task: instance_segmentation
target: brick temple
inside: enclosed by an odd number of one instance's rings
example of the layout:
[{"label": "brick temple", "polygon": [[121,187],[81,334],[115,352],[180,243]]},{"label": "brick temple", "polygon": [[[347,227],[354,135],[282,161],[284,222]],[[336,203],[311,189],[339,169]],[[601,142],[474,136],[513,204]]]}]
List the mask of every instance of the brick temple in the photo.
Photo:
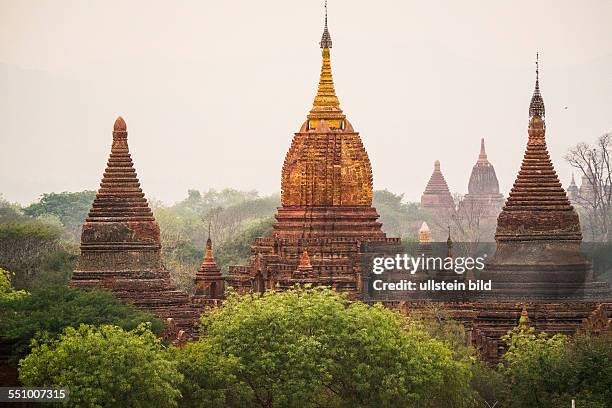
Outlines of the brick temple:
[{"label": "brick temple", "polygon": [[116,297],[149,311],[164,319],[170,318],[177,327],[191,334],[195,334],[200,310],[191,304],[189,296],[185,291],[179,290],[171,283],[169,271],[164,267],[161,257],[160,230],[141,188],[128,147],[127,128],[124,118],[118,117],[114,124],[111,152],[102,180],[91,209],[82,228],[80,260],[72,276],[71,286],[81,288],[102,288],[111,290]]},{"label": "brick temple", "polygon": [[324,284],[357,298],[363,289],[360,259],[370,245],[378,249],[397,250],[401,241],[396,238],[387,238],[381,227],[376,210],[372,206],[372,171],[370,161],[360,137],[341,109],[334,87],[330,57],[332,42],[326,19],[320,45],[322,52],[322,64],[318,88],[312,108],[301,128],[294,136],[283,165],[281,179],[281,206],[277,210],[273,233],[269,236],[256,239],[252,246],[252,255],[247,265],[230,267],[227,283],[241,292],[288,288],[303,283]]},{"label": "brick temple", "polygon": [[499,189],[499,183],[493,166],[488,159],[485,148],[485,142],[483,137],[481,140],[480,152],[477,161],[473,167],[469,180],[468,187],[468,192],[464,197],[459,206],[459,211],[466,211],[484,218],[491,219],[497,218],[504,204],[504,198]]},{"label": "brick temple", "polygon": [[421,208],[428,209],[436,211],[451,212],[455,211],[455,204],[447,183],[441,171],[439,159],[434,162],[434,169],[431,176],[421,197]]}]

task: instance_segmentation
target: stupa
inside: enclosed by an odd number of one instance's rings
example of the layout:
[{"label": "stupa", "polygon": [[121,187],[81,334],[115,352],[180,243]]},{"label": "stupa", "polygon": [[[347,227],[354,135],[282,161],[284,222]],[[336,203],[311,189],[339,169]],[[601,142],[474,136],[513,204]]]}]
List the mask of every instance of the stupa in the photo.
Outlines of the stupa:
[{"label": "stupa", "polygon": [[322,64],[318,89],[312,108],[301,128],[294,136],[283,165],[281,179],[281,207],[277,208],[276,221],[272,235],[256,239],[251,248],[252,254],[247,266],[231,266],[226,283],[239,291],[262,291],[273,288],[282,289],[303,283],[324,284],[356,297],[362,288],[361,256],[369,244],[396,249],[399,245],[399,239],[387,238],[381,227],[376,210],[372,206],[372,171],[370,161],[360,137],[341,109],[334,87],[330,57],[332,42],[328,27],[326,10],[324,30],[320,43],[322,51]]},{"label": "stupa", "polygon": [[439,210],[443,210],[445,211],[450,210],[454,211],[455,205],[453,198],[450,192],[446,181],[441,171],[439,159],[434,162],[434,170],[421,197],[421,207],[425,209]]},{"label": "stupa", "polygon": [[579,189],[575,182],[574,174],[572,172],[572,176],[571,181],[567,189],[567,192],[568,198],[573,205],[577,205],[579,201]]},{"label": "stupa", "polygon": [[122,117],[118,117],[114,124],[113,139],[110,156],[97,194],[82,229],[80,256],[77,267],[72,276],[71,286],[81,288],[104,288],[112,291],[117,298],[134,304],[163,318],[172,318],[177,326],[190,333],[195,333],[198,313],[191,308],[188,294],[176,288],[171,282],[169,273],[163,265],[161,258],[160,230],[141,188],[129,151],[127,138],[128,134],[126,124]]},{"label": "stupa", "polygon": [[503,209],[498,218],[495,237],[497,245],[495,254],[489,261],[481,277],[492,280],[495,295],[500,296],[536,299],[561,299],[597,295],[597,286],[591,282],[591,266],[580,250],[582,238],[578,216],[560,183],[548,153],[545,137],[545,108],[539,85],[539,72],[537,68],[535,87],[529,108],[528,142],[521,168]]},{"label": "stupa", "polygon": [[468,192],[465,196],[460,205],[460,210],[466,211],[475,212],[480,216],[488,218],[496,218],[504,205],[504,197],[499,191],[499,183],[493,166],[489,161],[485,149],[485,141],[482,137],[478,159],[472,170],[468,185]]},{"label": "stupa", "polygon": [[195,281],[195,296],[212,299],[218,299],[223,298],[224,292],[224,278],[213,256],[212,241],[210,237],[210,227],[206,245],[205,252],[203,261],[199,269],[196,274]]}]

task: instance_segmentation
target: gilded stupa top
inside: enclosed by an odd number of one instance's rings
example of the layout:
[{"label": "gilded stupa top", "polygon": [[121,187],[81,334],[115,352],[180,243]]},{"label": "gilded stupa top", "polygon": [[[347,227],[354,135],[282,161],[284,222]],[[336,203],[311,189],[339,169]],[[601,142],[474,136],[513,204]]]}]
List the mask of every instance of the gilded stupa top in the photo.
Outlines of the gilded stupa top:
[{"label": "gilded stupa top", "polygon": [[330,54],[330,50],[332,46],[332,41],[327,22],[327,1],[325,4],[325,22],[324,29],[320,43],[322,51],[322,64],[318,89],[313,103],[313,107],[308,116],[308,129],[316,129],[320,121],[323,119],[332,130],[343,129],[345,116],[340,108],[339,98],[336,95],[333,81]]},{"label": "gilded stupa top", "polygon": [[318,89],[312,108],[300,130],[295,135],[284,162],[281,179],[281,203],[283,207],[292,206],[320,207],[331,206],[370,206],[372,202],[372,169],[367,153],[358,134],[343,114],[336,95],[332,78],[330,56],[331,38],[327,24],[327,12],[324,29],[320,44],[322,51],[322,65]]}]

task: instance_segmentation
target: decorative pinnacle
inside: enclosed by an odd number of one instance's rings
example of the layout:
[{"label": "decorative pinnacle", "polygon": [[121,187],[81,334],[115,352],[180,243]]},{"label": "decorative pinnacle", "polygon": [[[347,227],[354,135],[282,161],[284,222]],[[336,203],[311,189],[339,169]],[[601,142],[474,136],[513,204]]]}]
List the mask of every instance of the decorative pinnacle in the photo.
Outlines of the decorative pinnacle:
[{"label": "decorative pinnacle", "polygon": [[478,158],[478,162],[486,162],[488,161],[486,152],[484,138],[481,138],[481,144],[479,156]]},{"label": "decorative pinnacle", "polygon": [[437,159],[434,163],[434,171],[440,171],[440,161],[438,160]]},{"label": "decorative pinnacle", "polygon": [[114,124],[114,129],[112,129],[116,132],[126,132],[127,130],[126,122],[124,120],[121,116],[118,116]]},{"label": "decorative pinnacle", "polygon": [[328,28],[327,7],[327,0],[325,2],[325,22],[324,29],[321,40],[320,45],[322,49],[328,48],[332,48],[332,42],[330,34]]},{"label": "decorative pinnacle", "polygon": [[529,108],[529,114],[530,118],[538,115],[542,119],[545,115],[545,109],[543,99],[540,92],[539,83],[539,52],[536,55],[536,80],[534,92],[531,101]]}]

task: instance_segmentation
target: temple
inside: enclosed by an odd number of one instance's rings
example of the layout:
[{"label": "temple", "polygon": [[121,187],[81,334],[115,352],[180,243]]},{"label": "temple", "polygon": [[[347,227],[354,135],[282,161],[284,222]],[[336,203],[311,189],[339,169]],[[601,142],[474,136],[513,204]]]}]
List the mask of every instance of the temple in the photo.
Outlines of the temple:
[{"label": "temple", "polygon": [[483,137],[481,140],[480,152],[476,163],[473,167],[468,184],[468,192],[460,203],[459,211],[468,211],[472,213],[476,213],[480,216],[493,219],[497,217],[504,204],[504,197],[499,191],[499,183],[493,166],[489,161],[485,149],[485,142]]},{"label": "temple", "polygon": [[212,241],[210,237],[210,227],[206,244],[203,262],[196,274],[195,281],[195,296],[210,299],[219,299],[223,298],[225,285],[224,277],[222,276],[221,271],[214,259],[212,245]]},{"label": "temple", "polygon": [[575,182],[574,174],[572,173],[571,181],[567,189],[567,192],[568,198],[573,205],[577,205],[579,201],[579,189]]},{"label": "temple", "polygon": [[421,197],[421,208],[426,209],[448,211],[454,211],[455,205],[453,198],[449,190],[448,186],[440,168],[440,163],[437,159],[434,164],[434,170]]},{"label": "temple", "polygon": [[597,295],[597,286],[590,282],[592,275],[591,266],[580,250],[582,235],[578,216],[560,183],[548,153],[545,137],[545,108],[539,85],[539,72],[536,68],[535,88],[529,108],[529,119],[527,147],[520,170],[498,220],[495,238],[497,245],[495,254],[489,261],[482,277],[493,280],[496,296],[516,298],[549,299],[581,298],[585,296]]},{"label": "temple", "polygon": [[192,334],[197,331],[198,310],[194,309],[186,292],[179,290],[171,283],[169,273],[164,267],[161,257],[160,230],[141,188],[129,151],[127,138],[128,134],[126,124],[122,117],[118,117],[114,125],[111,152],[102,180],[91,209],[82,228],[80,259],[72,277],[71,286],[81,288],[104,288],[112,291],[117,298],[132,303],[161,317],[173,319],[174,323],[184,331]]},{"label": "temple", "polygon": [[240,292],[255,290],[262,292],[268,289],[283,289],[306,283],[327,285],[357,298],[363,286],[360,258],[369,245],[392,249],[399,247],[399,239],[387,238],[381,227],[376,210],[372,206],[372,171],[370,161],[360,137],[342,111],[335,91],[330,58],[332,42],[327,23],[327,11],[321,43],[322,61],[319,84],[312,108],[300,129],[294,136],[283,165],[281,179],[281,206],[277,210],[273,233],[269,236],[256,239],[251,248],[252,255],[247,266],[231,266],[226,283]]}]

